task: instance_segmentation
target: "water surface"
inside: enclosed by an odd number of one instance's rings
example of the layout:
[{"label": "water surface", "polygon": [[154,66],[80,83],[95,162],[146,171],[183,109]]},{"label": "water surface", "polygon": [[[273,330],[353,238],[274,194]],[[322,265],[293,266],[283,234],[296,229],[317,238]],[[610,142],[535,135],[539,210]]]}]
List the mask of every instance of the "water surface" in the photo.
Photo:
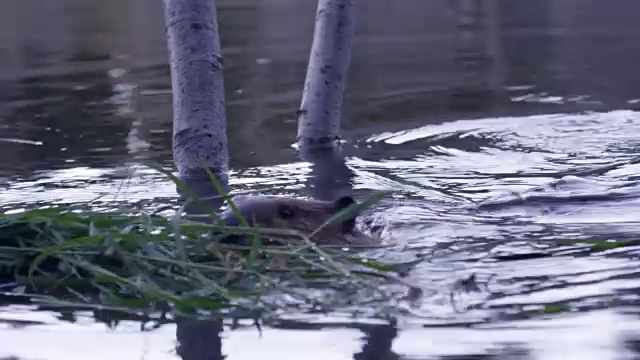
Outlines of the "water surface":
[{"label": "water surface", "polygon": [[[637,2],[594,0],[455,0],[406,0],[398,2],[371,0],[358,3],[358,23],[343,119],[347,164],[355,173],[354,186],[359,197],[376,190],[395,190],[359,224],[397,246],[393,253],[429,254],[431,260],[419,264],[406,278],[424,289],[425,295],[399,322],[397,333],[382,326],[380,339],[395,338],[383,356],[399,359],[555,359],[561,356],[588,359],[638,359],[637,310],[639,283],[636,246],[586,256],[576,241],[634,238],[640,228],[638,175],[640,154],[640,29]],[[142,166],[152,160],[171,170],[171,92],[161,2],[153,0],[53,0],[5,0],[0,7],[0,207],[9,212],[48,203],[73,203],[103,196],[98,203],[107,208],[124,204],[152,208],[175,202],[175,188],[160,175]],[[218,0],[225,69],[233,189],[302,194],[310,172],[308,164],[298,160],[290,147],[296,134],[295,111],[299,101],[311,40],[315,2],[286,0]],[[58,314],[15,304],[0,308],[0,356],[30,359],[56,359],[92,356],[123,359],[174,358],[175,329],[171,324],[143,333],[135,322],[123,322],[113,330],[81,312],[74,324]],[[362,340],[369,320],[335,317],[290,317],[290,325],[269,326],[261,336],[249,326],[224,334],[223,350],[232,359],[252,359],[259,355],[279,358],[372,359]],[[456,283],[475,273],[483,291],[462,296],[454,308],[449,297]],[[492,262],[493,256],[552,251],[557,256]]]}]

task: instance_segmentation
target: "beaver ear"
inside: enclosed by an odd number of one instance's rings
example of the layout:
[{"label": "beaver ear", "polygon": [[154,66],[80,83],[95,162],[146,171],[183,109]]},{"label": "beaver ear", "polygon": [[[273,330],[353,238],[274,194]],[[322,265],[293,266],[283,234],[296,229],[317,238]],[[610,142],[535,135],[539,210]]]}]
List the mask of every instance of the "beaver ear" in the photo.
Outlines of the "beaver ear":
[{"label": "beaver ear", "polygon": [[334,201],[334,205],[337,211],[343,210],[344,209],[356,203],[356,202],[352,196],[344,196]]},{"label": "beaver ear", "polygon": [[[337,213],[338,212],[345,209],[356,203],[352,196],[344,196],[333,202]],[[351,216],[343,221],[341,225],[343,229],[343,231],[348,232],[355,228],[356,221],[355,220],[356,214],[352,214]]]}]

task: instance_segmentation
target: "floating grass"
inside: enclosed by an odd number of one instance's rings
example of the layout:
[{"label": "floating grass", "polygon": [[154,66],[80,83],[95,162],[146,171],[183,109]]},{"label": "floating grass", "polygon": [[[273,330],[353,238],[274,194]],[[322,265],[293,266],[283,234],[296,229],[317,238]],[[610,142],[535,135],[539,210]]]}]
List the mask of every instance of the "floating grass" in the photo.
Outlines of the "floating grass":
[{"label": "floating grass", "polygon": [[[0,277],[8,286],[0,287],[0,292],[24,295],[49,306],[77,306],[96,309],[110,309],[152,316],[162,313],[205,316],[231,315],[238,317],[275,314],[288,308],[322,310],[335,306],[335,299],[363,291],[368,299],[389,299],[381,284],[390,281],[411,286],[393,275],[393,266],[359,256],[338,246],[320,246],[311,241],[308,236],[290,229],[256,229],[243,220],[241,227],[230,227],[217,223],[215,214],[211,212],[209,222],[196,221],[182,216],[183,206],[169,217],[143,211],[119,210],[98,213],[79,206],[56,206],[0,216]],[[252,240],[248,246],[220,244],[221,249],[241,254],[232,259],[222,259],[207,252],[205,248],[213,239],[212,234],[238,234]],[[272,267],[274,260],[287,256],[288,262],[284,269]],[[381,198],[378,193],[357,206],[370,206]],[[288,301],[274,300],[276,295],[284,296]],[[232,209],[234,203],[225,195]],[[264,245],[267,238],[273,246]],[[341,295],[326,296],[330,292]]]}]

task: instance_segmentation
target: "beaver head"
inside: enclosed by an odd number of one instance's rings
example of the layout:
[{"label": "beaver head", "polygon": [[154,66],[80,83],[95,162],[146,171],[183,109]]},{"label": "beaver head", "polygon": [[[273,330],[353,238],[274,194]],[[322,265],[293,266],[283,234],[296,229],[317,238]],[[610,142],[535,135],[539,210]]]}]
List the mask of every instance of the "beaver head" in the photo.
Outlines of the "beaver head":
[{"label": "beaver head", "polygon": [[[292,197],[268,196],[262,196],[249,196],[235,197],[233,201],[239,212],[249,225],[264,228],[297,230],[309,237],[314,232],[316,233],[309,239],[322,245],[377,245],[379,241],[359,231],[355,225],[356,214],[351,214],[345,219],[326,224],[328,220],[339,212],[356,203],[352,196],[345,196],[333,201],[312,200]],[[224,224],[230,226],[238,226],[242,224],[240,220],[230,208],[221,214],[221,219]],[[237,236],[225,237],[224,242],[235,242],[239,240]],[[316,232],[321,227],[323,228]]]}]

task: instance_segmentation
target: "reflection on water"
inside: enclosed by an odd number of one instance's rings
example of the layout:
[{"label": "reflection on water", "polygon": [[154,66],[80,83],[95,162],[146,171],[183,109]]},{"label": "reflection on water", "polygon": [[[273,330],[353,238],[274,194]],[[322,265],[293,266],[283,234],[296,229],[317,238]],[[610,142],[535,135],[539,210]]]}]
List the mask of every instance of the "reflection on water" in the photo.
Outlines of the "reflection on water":
[{"label": "reflection on water", "polygon": [[[421,263],[407,277],[426,294],[394,328],[352,323],[354,319],[294,317],[259,334],[251,326],[223,334],[223,349],[230,359],[255,358],[257,353],[282,358],[360,359],[556,359],[562,355],[590,359],[625,359],[637,354],[638,247],[630,247],[587,256],[580,245],[563,240],[618,239],[632,237],[640,231],[639,196],[640,71],[640,31],[637,1],[573,0],[444,0],[368,1],[358,3],[357,35],[344,110],[347,165],[354,171],[356,191],[392,190],[396,193],[364,217],[360,225],[398,246],[394,251],[435,255],[434,260]],[[159,207],[175,201],[175,188],[156,173],[140,166],[149,159],[171,168],[171,93],[161,3],[154,0],[52,0],[5,0],[0,7],[0,208],[13,211],[47,202],[80,202],[102,196],[103,206]],[[218,0],[225,67],[233,189],[298,193],[310,175],[309,165],[297,160],[290,147],[296,132],[295,113],[303,83],[315,10],[315,1],[271,0]],[[50,313],[10,305],[0,310],[0,357],[69,359],[69,350],[111,358],[174,358],[175,328],[170,324],[142,334],[134,323],[123,322],[113,331],[80,315],[73,324]],[[464,296],[452,307],[450,294],[457,281],[475,273],[483,292]],[[493,256],[547,252],[555,256],[495,262]],[[559,306],[570,312],[554,313]]]},{"label": "reflection on water", "polygon": [[[393,344],[392,353],[372,355],[360,345],[363,333],[356,329],[328,325],[311,331],[272,328],[260,334],[250,326],[244,326],[226,335],[223,347],[230,359],[276,358],[281,359],[397,359],[402,360],[425,359],[444,360],[517,359],[565,359],[567,355],[585,360],[616,359],[632,359],[637,345],[638,328],[635,317],[626,317],[607,310],[581,314],[575,314],[560,318],[514,321],[506,325],[488,325],[475,328],[449,327],[425,328],[409,324],[398,335]],[[76,358],[116,359],[176,359],[172,347],[175,331],[175,325],[167,325],[152,331],[141,332],[137,323],[123,322],[115,329],[109,329],[103,324],[95,324],[90,317],[82,318],[82,313],[75,323],[61,322],[49,313],[32,311],[15,307],[0,315],[7,324],[0,327],[4,341],[1,349],[6,355],[21,354],[21,358],[61,360],[70,358],[69,349],[73,349]],[[33,322],[26,328],[19,324],[9,322],[14,319]]]}]

